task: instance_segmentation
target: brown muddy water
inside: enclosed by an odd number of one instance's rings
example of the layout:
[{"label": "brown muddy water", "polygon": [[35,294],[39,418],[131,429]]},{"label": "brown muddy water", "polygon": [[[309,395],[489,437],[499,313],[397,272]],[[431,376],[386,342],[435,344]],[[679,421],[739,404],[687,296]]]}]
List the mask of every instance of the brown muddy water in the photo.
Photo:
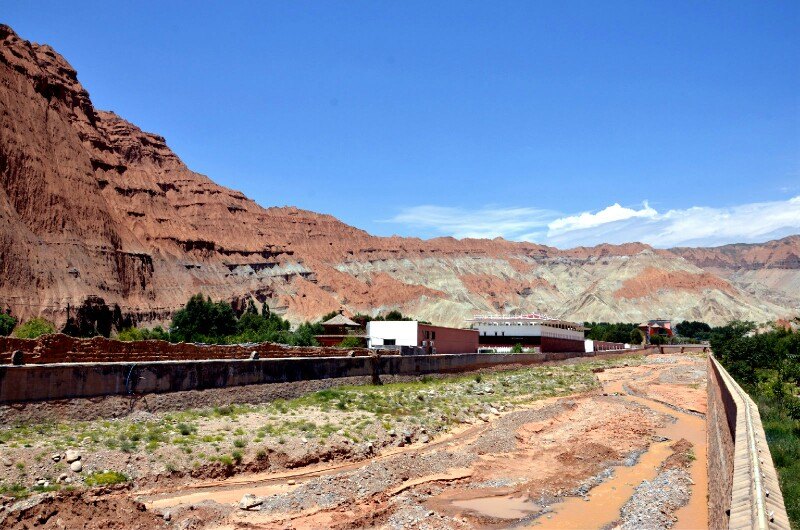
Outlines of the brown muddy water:
[{"label": "brown muddy water", "polygon": [[[569,497],[549,506],[549,510],[529,524],[531,528],[587,529],[608,527],[620,519],[620,510],[641,483],[655,478],[661,465],[673,452],[671,446],[682,438],[692,444],[695,457],[689,468],[692,481],[690,502],[674,513],[678,520],[673,528],[680,529],[708,528],[706,503],[708,487],[706,467],[706,428],[704,418],[677,410],[654,400],[629,394],[624,386],[625,380],[613,380],[619,373],[611,371],[598,374],[604,392],[634,403],[671,418],[656,434],[668,440],[651,443],[633,466],[615,466],[611,476],[590,490],[586,497]],[[212,500],[225,504],[236,503],[246,492],[261,496],[289,492],[302,482],[311,478],[357,469],[367,462],[330,463],[277,473],[262,473],[220,481],[212,481],[186,486],[180,490],[142,492],[139,498],[144,501],[149,509],[160,509]],[[497,521],[507,521],[502,527],[513,526],[540,513],[543,507],[532,501],[520,491],[498,490],[480,492],[463,488],[473,471],[469,468],[453,468],[444,473],[430,475],[410,480],[385,492],[390,497],[396,496],[402,491],[429,482],[454,482],[454,487],[438,497],[437,511],[475,514],[496,522],[488,526],[497,528]],[[418,444],[408,447],[390,449],[369,461],[387,459],[399,453],[427,451],[436,446],[458,446],[482,436],[490,424],[481,424],[462,428],[425,446]]]},{"label": "brown muddy water", "polygon": [[641,482],[655,478],[660,465],[672,452],[670,446],[682,438],[692,443],[695,457],[689,470],[693,483],[690,502],[675,513],[677,521],[673,529],[695,529],[708,527],[706,499],[708,490],[708,480],[706,466],[706,426],[704,418],[679,411],[656,401],[628,394],[622,381],[603,382],[603,389],[608,393],[616,393],[626,399],[676,419],[674,423],[670,423],[656,432],[669,441],[652,443],[646,452],[642,454],[635,465],[629,467],[621,466],[615,467],[613,476],[591,490],[586,500],[580,497],[573,497],[552,506],[552,512],[537,520],[531,528],[544,529],[552,528],[572,529],[603,528],[618,520],[621,509]]}]

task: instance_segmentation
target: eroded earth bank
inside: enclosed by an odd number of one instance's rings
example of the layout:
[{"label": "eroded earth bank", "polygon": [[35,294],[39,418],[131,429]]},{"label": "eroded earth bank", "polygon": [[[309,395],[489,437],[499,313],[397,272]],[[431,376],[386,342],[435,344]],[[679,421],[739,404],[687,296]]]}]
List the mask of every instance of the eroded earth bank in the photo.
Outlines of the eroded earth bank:
[{"label": "eroded earth bank", "polygon": [[121,419],[0,427],[1,528],[366,528],[699,528],[707,526],[705,447],[706,374],[704,356],[652,355],[576,362],[386,384],[328,389],[288,401],[153,414],[138,412]]}]

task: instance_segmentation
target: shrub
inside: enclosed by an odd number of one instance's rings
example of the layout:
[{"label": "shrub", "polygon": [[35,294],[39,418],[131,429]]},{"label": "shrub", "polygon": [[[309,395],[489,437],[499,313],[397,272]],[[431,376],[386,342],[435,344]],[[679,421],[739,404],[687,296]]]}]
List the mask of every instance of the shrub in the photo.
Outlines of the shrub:
[{"label": "shrub", "polygon": [[353,336],[349,336],[344,338],[338,346],[342,348],[356,348],[362,346],[362,341],[359,337]]},{"label": "shrub", "polygon": [[20,325],[14,330],[13,335],[18,338],[23,338],[32,339],[44,335],[55,333],[55,328],[53,324],[42,318],[38,317],[32,319],[25,323]]},{"label": "shrub", "polygon": [[113,471],[94,473],[87,476],[85,480],[86,485],[91,487],[94,486],[98,486],[118,484],[127,482],[129,479],[124,473]]},{"label": "shrub", "polygon": [[124,329],[117,334],[117,339],[121,341],[134,341],[145,340],[142,331],[137,328],[133,327]]},{"label": "shrub", "polygon": [[2,313],[4,314],[0,314],[0,336],[6,336],[10,334],[16,325],[17,322],[15,318],[10,315]]},{"label": "shrub", "polygon": [[518,343],[514,345],[511,350],[511,353],[523,353],[523,348],[522,344]]}]

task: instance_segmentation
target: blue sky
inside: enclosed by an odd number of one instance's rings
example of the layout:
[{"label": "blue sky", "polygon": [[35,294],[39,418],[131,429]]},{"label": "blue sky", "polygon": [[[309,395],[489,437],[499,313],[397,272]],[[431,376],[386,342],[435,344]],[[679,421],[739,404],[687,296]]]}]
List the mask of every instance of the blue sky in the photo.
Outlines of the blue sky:
[{"label": "blue sky", "polygon": [[161,134],[189,167],[266,205],[292,205],[327,213],[377,235],[508,237],[561,246],[638,240],[661,246],[757,241],[800,232],[800,6],[800,2],[357,2],[3,2],[2,19],[26,39],[50,44],[72,63],[97,108],[112,110],[146,130]]}]

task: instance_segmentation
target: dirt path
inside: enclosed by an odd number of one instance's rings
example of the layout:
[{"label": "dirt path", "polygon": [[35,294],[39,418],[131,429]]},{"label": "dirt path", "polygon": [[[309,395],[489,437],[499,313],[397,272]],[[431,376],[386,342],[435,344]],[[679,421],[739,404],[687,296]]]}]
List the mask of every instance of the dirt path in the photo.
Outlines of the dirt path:
[{"label": "dirt path", "polygon": [[[597,373],[603,390],[569,397],[543,400],[444,435],[431,442],[392,448],[362,462],[317,465],[279,473],[264,473],[224,480],[189,483],[179,490],[140,492],[140,497],[152,512],[170,510],[177,519],[194,512],[195,524],[210,505],[224,505],[224,516],[194,527],[203,528],[495,528],[522,527],[555,528],[706,528],[705,424],[705,380],[704,361],[697,357],[663,355],[650,357],[640,366],[624,366]],[[259,504],[250,512],[232,506],[247,493],[257,496]]]}]

